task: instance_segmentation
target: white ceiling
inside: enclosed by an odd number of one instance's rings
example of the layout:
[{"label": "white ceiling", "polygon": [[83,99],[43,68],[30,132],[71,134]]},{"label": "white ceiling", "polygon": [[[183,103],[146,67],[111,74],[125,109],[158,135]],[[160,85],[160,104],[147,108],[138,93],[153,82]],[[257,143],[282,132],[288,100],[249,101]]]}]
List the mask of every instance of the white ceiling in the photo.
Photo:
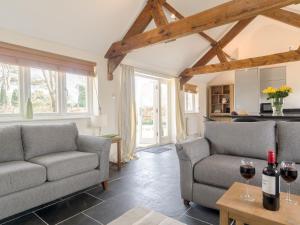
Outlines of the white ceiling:
[{"label": "white ceiling", "polygon": [[[112,43],[121,39],[133,22],[145,4],[146,0],[37,0],[28,0],[24,1],[16,0],[1,0],[0,5],[0,28],[23,34],[35,38],[58,43],[78,49],[88,51],[102,58]],[[137,50],[129,54],[126,58],[125,62],[140,66],[150,70],[176,75],[196,60],[209,48],[209,44],[198,35],[193,35],[165,44],[156,45],[146,48]],[[223,3],[230,0],[168,0],[168,2],[184,15],[188,16]],[[206,32],[214,38],[218,39],[233,25],[228,25],[219,27]],[[292,7],[295,10],[300,10],[300,5]]]}]

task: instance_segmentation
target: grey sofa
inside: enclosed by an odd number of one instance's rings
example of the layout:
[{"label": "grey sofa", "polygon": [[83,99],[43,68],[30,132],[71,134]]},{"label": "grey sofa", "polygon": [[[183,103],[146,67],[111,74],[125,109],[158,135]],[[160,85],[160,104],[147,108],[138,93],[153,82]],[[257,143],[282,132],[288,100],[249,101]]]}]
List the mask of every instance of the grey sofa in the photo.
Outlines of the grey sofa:
[{"label": "grey sofa", "polygon": [[[285,160],[292,160],[296,162],[300,172],[300,123],[292,122],[278,122],[277,124],[273,121],[268,121],[264,122],[237,122],[233,123],[213,122],[205,122],[205,134],[203,138],[176,144],[177,153],[179,158],[180,168],[181,195],[186,205],[191,201],[207,207],[217,209],[216,202],[229,187],[235,182],[244,182],[240,174],[239,170],[241,159],[246,158],[251,158],[255,164],[256,170],[256,176],[251,180],[251,184],[261,187],[261,173],[266,164],[267,151],[270,149],[276,149],[276,143],[278,140],[278,162]],[[292,189],[294,193],[300,194],[300,178],[294,184]],[[286,183],[281,180],[281,191],[286,191]]]},{"label": "grey sofa", "polygon": [[62,197],[108,180],[109,172],[109,154],[111,142],[110,140],[97,137],[78,135],[76,124],[51,125],[34,125],[10,126],[0,127],[0,219],[4,218]]}]

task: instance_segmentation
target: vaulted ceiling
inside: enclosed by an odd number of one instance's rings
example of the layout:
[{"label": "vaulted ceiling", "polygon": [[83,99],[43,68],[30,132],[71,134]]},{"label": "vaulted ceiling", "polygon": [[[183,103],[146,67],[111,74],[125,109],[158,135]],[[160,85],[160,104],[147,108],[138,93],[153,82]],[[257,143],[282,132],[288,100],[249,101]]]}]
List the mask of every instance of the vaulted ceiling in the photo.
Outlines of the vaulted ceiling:
[{"label": "vaulted ceiling", "polygon": [[[52,0],[28,0],[24,1],[16,0],[1,0],[0,6],[0,29],[4,29],[23,34],[32,37],[58,43],[69,46],[73,48],[84,50],[98,55],[103,58],[107,50],[113,42],[121,40],[146,3],[146,0]],[[125,62],[147,69],[164,73],[178,75],[184,69],[192,65],[203,54],[210,48],[210,44],[205,40],[196,35],[192,35],[164,44],[156,45],[134,51],[127,55]],[[193,0],[169,0],[167,1],[185,16],[188,16],[213,7],[228,1],[220,0],[211,0],[207,1]],[[219,27],[206,31],[210,36],[218,41],[232,26],[232,23],[224,26]],[[300,13],[300,4],[288,7],[289,10]],[[264,27],[264,20],[260,19],[256,26]],[[154,28],[155,24],[150,24],[148,29]],[[266,23],[269,22],[267,18]]]}]

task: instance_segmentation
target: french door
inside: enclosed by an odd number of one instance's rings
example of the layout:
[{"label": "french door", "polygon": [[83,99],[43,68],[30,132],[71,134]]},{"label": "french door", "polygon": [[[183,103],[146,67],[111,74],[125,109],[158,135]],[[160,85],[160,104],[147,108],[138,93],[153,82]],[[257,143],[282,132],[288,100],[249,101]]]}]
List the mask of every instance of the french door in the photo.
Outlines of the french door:
[{"label": "french door", "polygon": [[135,81],[137,122],[137,147],[146,147],[161,144],[168,143],[170,140],[170,124],[169,122],[170,118],[169,113],[170,95],[169,84],[168,80],[161,79],[150,77],[137,73],[136,74]]}]

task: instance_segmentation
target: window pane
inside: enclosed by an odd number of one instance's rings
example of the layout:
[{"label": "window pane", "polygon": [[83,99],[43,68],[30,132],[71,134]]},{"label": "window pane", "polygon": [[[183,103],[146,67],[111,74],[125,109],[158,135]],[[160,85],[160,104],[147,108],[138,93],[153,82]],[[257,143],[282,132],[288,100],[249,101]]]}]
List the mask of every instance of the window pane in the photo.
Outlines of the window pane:
[{"label": "window pane", "polygon": [[168,102],[168,85],[164,83],[162,83],[161,86],[161,117],[162,135],[160,136],[164,137],[168,136]]},{"label": "window pane", "polygon": [[77,113],[88,112],[87,89],[87,77],[85,76],[75,75],[66,73],[66,82],[67,102],[67,112],[73,113]]},{"label": "window pane", "polygon": [[19,67],[17,66],[5,64],[0,64],[0,113],[3,114],[12,114],[19,113],[20,111],[20,99],[19,86],[20,88],[19,81]]},{"label": "window pane", "polygon": [[194,109],[193,94],[191,93],[187,93],[187,111],[192,112]]},{"label": "window pane", "polygon": [[36,113],[50,113],[57,112],[57,72],[53,71],[39,69],[31,68],[30,72],[31,76],[31,99],[33,107],[33,112]]}]

